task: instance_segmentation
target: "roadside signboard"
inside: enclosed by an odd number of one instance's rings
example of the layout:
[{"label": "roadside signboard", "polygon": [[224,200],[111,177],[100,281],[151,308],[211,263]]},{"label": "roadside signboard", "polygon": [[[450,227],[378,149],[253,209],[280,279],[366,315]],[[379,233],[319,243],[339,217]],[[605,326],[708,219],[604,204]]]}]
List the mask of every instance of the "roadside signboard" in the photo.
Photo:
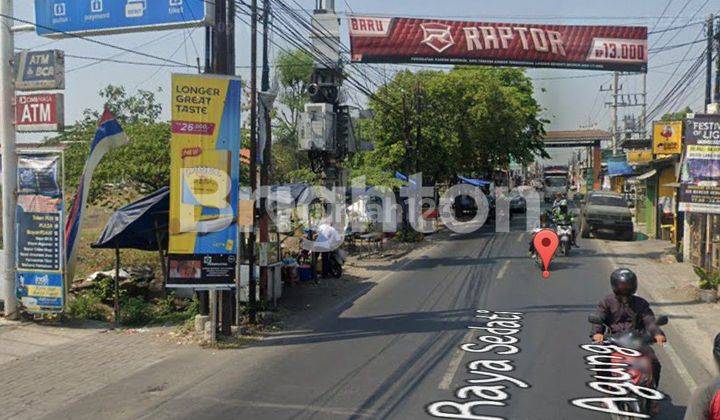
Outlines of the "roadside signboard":
[{"label": "roadside signboard", "polygon": [[629,150],[626,152],[627,162],[631,165],[637,165],[646,164],[650,163],[653,159],[653,151],[649,149],[640,149],[638,150]]},{"label": "roadside signboard", "polygon": [[695,114],[694,118],[685,120],[685,138],[686,150],[682,170],[679,205],[679,211],[720,214],[720,115],[705,115]]},{"label": "roadside signboard", "polygon": [[47,50],[45,51],[24,51],[14,54],[15,89],[25,91],[40,90],[65,89],[65,76],[64,55],[63,51],[57,50]]},{"label": "roadside signboard", "polygon": [[186,27],[211,25],[214,20],[214,1],[200,0],[35,0],[35,12],[38,35],[58,38],[69,37],[80,34],[87,35],[107,34],[182,28]]},{"label": "roadside signboard", "polygon": [[45,154],[19,154],[18,159],[18,194],[16,215],[17,243],[16,263],[17,267],[16,284],[16,293],[24,310],[31,313],[54,313],[63,311],[65,299],[63,244],[63,199],[60,169],[60,154],[51,153]]},{"label": "roadside signboard", "polygon": [[172,76],[171,169],[170,184],[169,271],[168,287],[214,288],[219,287],[233,287],[235,282],[238,232],[238,214],[241,97],[242,88],[240,79],[226,76],[192,75],[177,74]]},{"label": "roadside signboard", "polygon": [[683,121],[658,121],[653,123],[653,153],[657,155],[663,155],[678,154],[682,153],[682,133]]},{"label": "roadside signboard", "polygon": [[591,70],[610,70],[640,72],[647,72],[647,27],[621,26],[554,25],[456,21],[440,19],[392,18],[351,16],[349,22],[352,61],[372,63],[417,63],[461,65],[466,64],[509,66],[568,68]]},{"label": "roadside signboard", "polygon": [[32,132],[61,131],[64,127],[64,98],[63,94],[57,93],[44,93],[40,94],[17,95],[15,99],[15,120],[16,130],[20,132]]}]

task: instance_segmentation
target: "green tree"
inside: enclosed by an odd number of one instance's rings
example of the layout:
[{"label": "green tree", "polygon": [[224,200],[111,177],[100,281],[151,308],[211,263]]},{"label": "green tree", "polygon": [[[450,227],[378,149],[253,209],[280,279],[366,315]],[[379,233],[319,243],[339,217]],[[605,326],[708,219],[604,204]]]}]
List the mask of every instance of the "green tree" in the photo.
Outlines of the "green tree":
[{"label": "green tree", "polygon": [[688,106],[685,107],[685,108],[679,111],[675,112],[670,112],[665,114],[661,117],[661,121],[680,121],[685,119],[688,113],[693,113],[692,109]]},{"label": "green tree", "polygon": [[451,182],[458,174],[486,176],[498,167],[503,167],[513,161],[523,163],[531,162],[537,156],[547,156],[543,148],[542,138],[546,121],[539,118],[541,107],[534,98],[532,83],[522,70],[509,68],[459,67],[447,72],[440,71],[400,72],[389,83],[378,90],[369,104],[375,115],[368,130],[375,147],[366,160],[387,171],[422,171],[425,179],[431,182]]},{"label": "green tree", "polygon": [[[169,155],[170,133],[169,123],[158,120],[163,107],[157,102],[153,92],[140,90],[134,95],[129,95],[122,86],[109,85],[99,93],[105,104],[116,116],[130,140],[128,144],[109,153],[95,171],[88,198],[91,203],[106,202],[106,198],[126,189],[145,191],[157,189],[169,185],[169,173],[170,159]],[[65,157],[66,184],[72,191],[76,188],[89,153],[90,143],[94,137],[101,111],[86,109],[81,120],[56,137],[48,140],[48,144],[66,144]]]},{"label": "green tree", "polygon": [[291,50],[280,53],[276,60],[276,67],[281,88],[278,99],[279,105],[275,110],[273,117],[273,156],[271,176],[271,182],[275,183],[296,182],[313,182],[317,180],[317,175],[310,170],[307,155],[298,151],[298,127],[300,115],[304,109],[304,105],[308,101],[307,88],[310,81],[314,66],[312,57],[306,52],[301,50]]}]

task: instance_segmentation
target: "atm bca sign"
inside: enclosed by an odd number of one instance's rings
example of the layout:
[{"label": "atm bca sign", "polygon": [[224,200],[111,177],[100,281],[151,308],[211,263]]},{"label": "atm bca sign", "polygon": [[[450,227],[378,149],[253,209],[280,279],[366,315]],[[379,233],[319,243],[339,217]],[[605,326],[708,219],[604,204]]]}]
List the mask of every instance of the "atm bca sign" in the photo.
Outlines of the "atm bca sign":
[{"label": "atm bca sign", "polygon": [[29,132],[60,131],[64,128],[63,95],[58,93],[48,94],[39,94],[17,95],[15,102],[15,123],[17,132]]}]

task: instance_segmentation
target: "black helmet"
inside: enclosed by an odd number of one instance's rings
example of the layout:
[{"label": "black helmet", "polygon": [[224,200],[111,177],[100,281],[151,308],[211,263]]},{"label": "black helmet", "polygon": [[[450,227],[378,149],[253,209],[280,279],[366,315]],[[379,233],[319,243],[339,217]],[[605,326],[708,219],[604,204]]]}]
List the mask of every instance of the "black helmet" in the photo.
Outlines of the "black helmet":
[{"label": "black helmet", "polygon": [[613,292],[619,296],[630,296],[635,294],[637,290],[637,277],[634,272],[626,268],[621,268],[614,271],[611,275],[610,279]]}]

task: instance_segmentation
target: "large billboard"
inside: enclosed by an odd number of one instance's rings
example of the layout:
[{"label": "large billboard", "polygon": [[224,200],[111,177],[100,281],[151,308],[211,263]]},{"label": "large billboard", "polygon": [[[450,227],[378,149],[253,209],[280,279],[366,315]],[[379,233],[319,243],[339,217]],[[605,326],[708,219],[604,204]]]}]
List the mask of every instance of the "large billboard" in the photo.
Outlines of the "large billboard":
[{"label": "large billboard", "polygon": [[696,114],[694,118],[685,121],[685,139],[686,149],[682,170],[679,207],[680,211],[720,214],[720,115],[702,115]]},{"label": "large billboard", "polygon": [[354,16],[349,18],[349,26],[352,61],[370,63],[400,63],[465,64],[585,69],[590,70],[611,70],[641,72],[647,72],[647,27],[527,24],[484,22],[470,22],[432,19],[367,17]]},{"label": "large billboard", "polygon": [[240,166],[239,159],[240,149],[241,81],[236,78],[221,76],[176,74],[172,76],[171,171],[170,188],[169,287],[193,287],[198,288],[221,287],[233,285],[235,281],[238,232],[237,220]]},{"label": "large billboard", "polygon": [[63,199],[60,166],[60,154],[19,154],[18,159],[18,190],[16,216],[17,242],[16,265],[16,293],[23,309],[30,313],[54,313],[63,311],[65,301],[63,237]]},{"label": "large billboard", "polygon": [[35,0],[36,31],[38,35],[58,38],[73,37],[79,34],[92,35],[122,33],[153,30],[172,29],[213,24],[214,18],[214,2],[205,0]]}]

